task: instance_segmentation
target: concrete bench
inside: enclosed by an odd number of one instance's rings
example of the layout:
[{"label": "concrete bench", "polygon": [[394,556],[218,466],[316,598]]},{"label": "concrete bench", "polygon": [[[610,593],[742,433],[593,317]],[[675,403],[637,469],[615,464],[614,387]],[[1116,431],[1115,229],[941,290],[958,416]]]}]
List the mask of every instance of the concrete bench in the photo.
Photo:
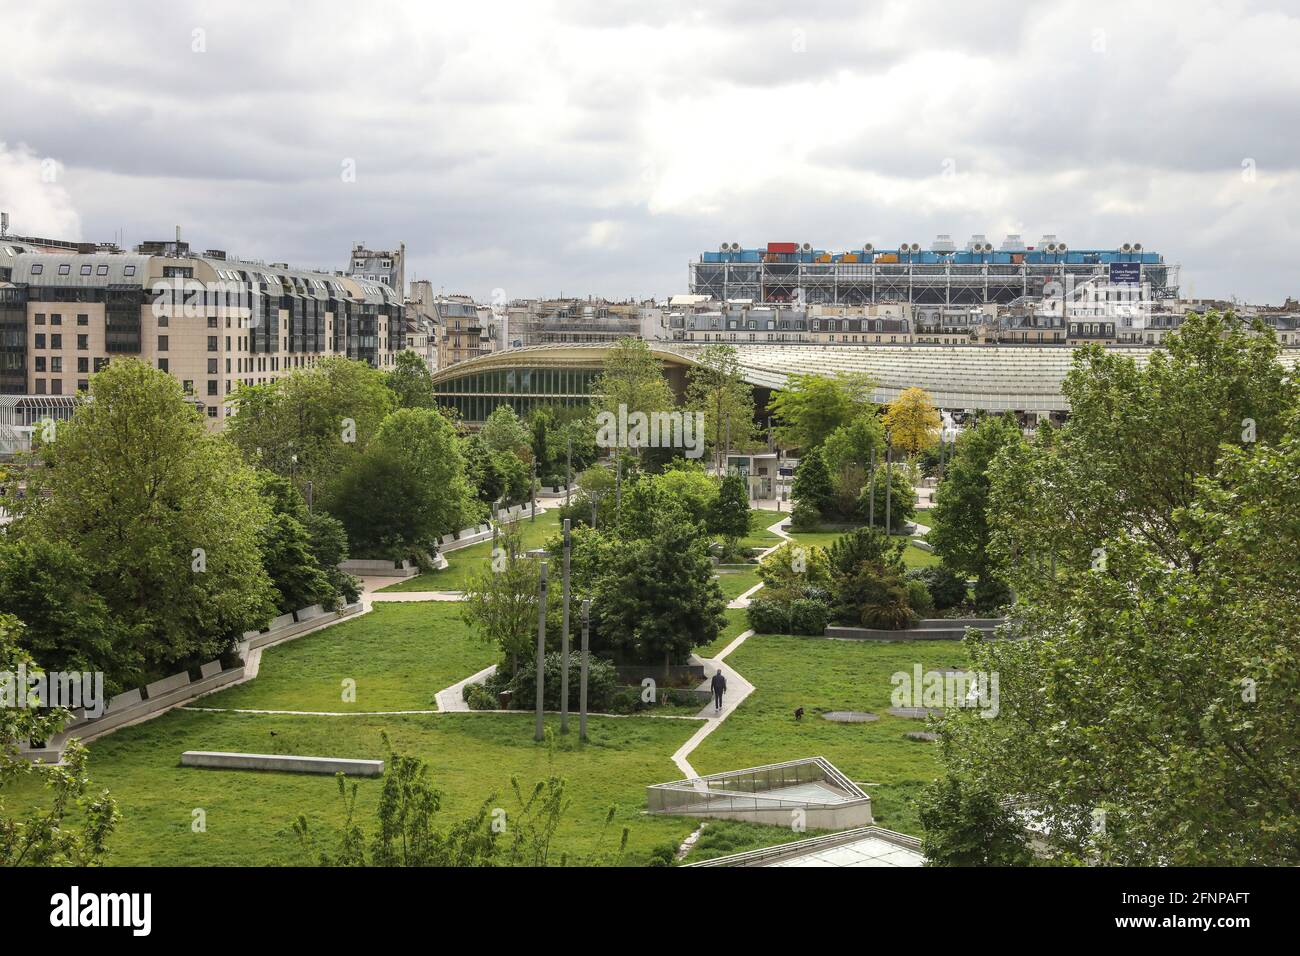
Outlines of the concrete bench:
[{"label": "concrete bench", "polygon": [[188,751],[181,754],[181,766],[218,769],[234,769],[308,773],[332,775],[342,773],[353,776],[381,776],[384,771],[384,761],[374,760],[228,752]]}]

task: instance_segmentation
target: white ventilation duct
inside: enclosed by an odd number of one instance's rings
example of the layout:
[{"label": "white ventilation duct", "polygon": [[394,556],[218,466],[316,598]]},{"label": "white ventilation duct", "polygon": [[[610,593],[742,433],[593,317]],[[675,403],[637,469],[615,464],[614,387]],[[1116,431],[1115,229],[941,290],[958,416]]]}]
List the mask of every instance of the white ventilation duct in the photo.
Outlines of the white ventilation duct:
[{"label": "white ventilation duct", "polygon": [[1141,252],[1143,248],[1142,244],[1139,242],[1135,242],[1132,247],[1134,252]]},{"label": "white ventilation duct", "polygon": [[874,245],[871,243],[865,243],[862,248],[862,251],[867,254],[870,254],[874,252]]},{"label": "white ventilation duct", "polygon": [[916,254],[920,252],[921,248],[919,244],[915,242],[911,244],[910,249],[913,254]]},{"label": "white ventilation duct", "polygon": [[1125,253],[1131,252],[1133,248],[1131,244],[1126,242],[1121,247],[1121,251]]},{"label": "white ventilation duct", "polygon": [[806,253],[812,251],[811,243],[805,242],[802,245],[802,251]]},{"label": "white ventilation duct", "polygon": [[1064,254],[1067,252],[1067,248],[1066,244],[1062,242],[1057,244],[1057,250],[1059,254]]}]

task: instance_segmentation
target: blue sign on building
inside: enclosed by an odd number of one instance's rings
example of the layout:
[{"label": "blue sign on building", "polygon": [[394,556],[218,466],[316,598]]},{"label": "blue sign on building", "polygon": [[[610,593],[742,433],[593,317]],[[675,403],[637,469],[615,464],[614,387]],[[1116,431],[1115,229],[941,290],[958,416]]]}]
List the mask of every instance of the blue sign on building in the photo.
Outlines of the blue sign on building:
[{"label": "blue sign on building", "polygon": [[1109,264],[1109,278],[1111,284],[1140,284],[1141,278],[1141,267],[1139,262],[1114,262]]}]

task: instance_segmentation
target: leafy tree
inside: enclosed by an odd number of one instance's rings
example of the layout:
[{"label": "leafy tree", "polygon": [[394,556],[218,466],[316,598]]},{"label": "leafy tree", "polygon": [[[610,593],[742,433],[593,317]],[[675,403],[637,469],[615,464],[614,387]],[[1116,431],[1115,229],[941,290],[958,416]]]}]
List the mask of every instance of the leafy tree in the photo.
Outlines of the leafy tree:
[{"label": "leafy tree", "polygon": [[[33,866],[90,866],[102,861],[107,851],[107,842],[121,818],[115,803],[106,790],[94,794],[87,770],[88,752],[76,739],[69,742],[58,766],[37,765],[16,754],[16,741],[48,740],[61,730],[71,715],[66,710],[5,706],[0,707],[0,867]],[[42,670],[24,649],[23,625],[10,614],[0,614],[0,672],[17,673],[21,665],[30,674]],[[38,803],[21,815],[7,814],[3,799],[4,789],[24,778],[40,776],[51,795],[48,806]]]},{"label": "leafy tree", "polygon": [[884,429],[878,416],[873,413],[861,415],[836,429],[828,435],[821,450],[831,475],[838,475],[850,468],[857,468],[864,474],[870,470],[874,451],[877,460],[884,460]]},{"label": "leafy tree", "polygon": [[314,552],[312,536],[307,526],[308,513],[302,497],[288,479],[264,471],[260,476],[262,493],[272,508],[270,519],[264,529],[261,546],[263,565],[278,594],[277,608],[282,613],[317,604],[330,609],[336,606],[340,596],[331,577],[321,565]]},{"label": "leafy tree", "polygon": [[799,448],[805,455],[818,447],[837,429],[865,415],[874,414],[875,407],[871,397],[875,383],[868,376],[860,374],[843,374],[833,377],[811,374],[796,374],[788,377],[786,388],[774,392],[768,408],[779,420],[774,436],[783,446]]},{"label": "leafy tree", "polygon": [[520,665],[534,659],[535,653],[540,573],[538,562],[520,555],[517,534],[512,540],[510,531],[499,543],[500,551],[492,556],[492,561],[471,577],[465,588],[461,605],[463,619],[483,640],[498,647],[511,678],[519,672]]},{"label": "leafy tree", "polygon": [[935,505],[929,516],[931,529],[927,539],[936,553],[950,569],[970,577],[990,577],[996,570],[989,546],[993,529],[993,517],[989,511],[990,490],[994,476],[993,463],[1002,450],[1025,445],[1015,419],[1004,416],[987,416],[961,434],[936,492]]},{"label": "leafy tree", "polygon": [[532,438],[524,424],[509,404],[500,404],[489,415],[478,434],[484,446],[494,455],[506,453],[514,455],[525,461],[529,461]]},{"label": "leafy tree", "polygon": [[698,533],[697,525],[662,515],[651,537],[626,541],[613,553],[606,572],[598,581],[593,600],[593,613],[599,621],[599,632],[604,642],[621,657],[641,663],[684,661],[693,648],[713,641],[725,623],[725,602],[714,576],[706,542]]},{"label": "leafy tree", "polygon": [[466,525],[476,514],[457,435],[448,421],[433,409],[400,409],[385,419],[360,460],[342,479],[334,510],[344,526],[355,553],[400,559],[422,550],[435,548],[437,538]]},{"label": "leafy tree", "polygon": [[797,527],[815,526],[820,520],[832,495],[832,486],[825,462],[820,450],[813,450],[805,454],[796,468],[792,490],[795,501],[792,522]]},{"label": "leafy tree", "polygon": [[134,649],[122,634],[107,604],[95,589],[93,569],[69,543],[36,535],[0,536],[0,606],[18,617],[26,626],[11,633],[42,667],[52,671],[104,671],[107,693],[114,694],[127,689],[127,682],[141,673],[142,659],[138,653],[126,658]]},{"label": "leafy tree", "polygon": [[384,375],[364,362],[330,356],[273,383],[239,388],[229,402],[237,412],[226,425],[226,432],[249,462],[292,479],[303,489],[310,480],[315,501],[332,510],[336,484],[365,449],[381,422],[397,404],[393,393],[385,383]]},{"label": "leafy tree", "polygon": [[349,545],[345,529],[340,521],[327,513],[317,511],[308,513],[305,523],[309,538],[311,552],[335,591],[348,603],[356,602],[360,595],[360,582],[350,574],[341,570],[338,565],[349,558]]},{"label": "leafy tree", "polygon": [[506,490],[506,478],[497,464],[494,456],[485,445],[478,434],[469,436],[464,442],[463,451],[466,462],[466,477],[475,490],[476,497],[482,503],[490,506],[501,499]]},{"label": "leafy tree", "polygon": [[[1000,675],[1000,717],[992,721],[960,708],[942,722],[946,773],[1004,803],[1014,801],[1030,808],[1050,841],[1053,862],[1146,865],[1296,865],[1300,858],[1300,653],[1290,636],[1300,615],[1300,565],[1294,560],[1300,510],[1300,411],[1283,371],[1264,360],[1275,348],[1270,339],[1239,333],[1232,325],[1211,317],[1192,321],[1143,369],[1093,353],[1080,358],[1069,385],[1073,417],[1056,435],[1000,456],[994,480],[995,546],[1029,542],[1012,574],[1020,599],[1013,611],[1012,630],[1022,641],[969,640],[972,668]],[[1078,479],[1081,498],[1066,505],[1049,500],[1048,488],[1070,488],[1060,478]],[[1109,515],[1098,506],[1103,482],[1113,482]],[[1255,441],[1242,441],[1245,416],[1255,419]],[[1055,567],[1033,557],[1057,545]],[[1016,489],[1038,508],[1022,509],[1010,495]],[[1101,421],[1111,419],[1118,437],[1106,439]]]},{"label": "leafy tree", "polygon": [[728,545],[728,550],[733,550],[737,541],[749,533],[750,514],[748,492],[744,478],[738,474],[728,474],[723,479],[716,495],[709,509],[707,526],[710,532],[721,536]]},{"label": "leafy tree", "polygon": [[897,399],[889,405],[885,414],[885,425],[889,432],[893,445],[909,456],[914,456],[935,444],[938,440],[941,426],[941,417],[924,389],[913,387],[903,390]]},{"label": "leafy tree", "polygon": [[654,412],[671,410],[675,404],[673,394],[663,373],[661,363],[651,352],[647,343],[639,339],[626,338],[619,341],[607,352],[603,369],[593,388],[593,394],[598,396],[597,409],[617,415],[621,406],[629,413],[640,411],[648,415]]},{"label": "leafy tree", "polygon": [[[872,516],[871,499],[874,492],[874,522],[883,529],[886,519],[886,503],[888,508],[891,533],[898,533],[912,520],[916,512],[917,495],[904,463],[894,463],[892,469],[883,464],[878,465],[874,489],[870,481],[863,484],[856,507],[857,517],[865,521]],[[888,503],[886,499],[886,484],[890,487]]]},{"label": "leafy tree", "polygon": [[433,390],[432,375],[425,360],[417,353],[409,349],[404,349],[395,355],[394,366],[385,376],[384,382],[395,395],[398,407],[411,408],[433,408],[436,404]]},{"label": "leafy tree", "polygon": [[954,573],[948,566],[942,564],[934,567],[912,569],[907,572],[907,576],[924,582],[932,598],[935,607],[940,610],[947,610],[963,603],[967,599],[968,585],[966,579]]},{"label": "leafy tree", "polygon": [[927,866],[1022,866],[1031,863],[1033,859],[1023,822],[989,793],[952,777],[946,777],[932,783],[923,792],[917,808],[924,831],[922,850]]},{"label": "leafy tree", "polygon": [[752,451],[761,445],[755,414],[753,388],[743,379],[735,347],[723,344],[710,344],[701,349],[697,356],[697,364],[689,369],[685,406],[687,410],[703,413],[708,447],[713,453],[716,472],[722,472],[725,466],[722,458],[726,448],[741,452]]},{"label": "leafy tree", "polygon": [[137,360],[117,360],[92,379],[90,397],[39,451],[46,468],[33,472],[30,506],[16,524],[16,534],[62,542],[77,553],[116,623],[114,656],[97,667],[129,683],[223,654],[240,633],[263,626],[274,613],[274,589],[262,566],[260,548],[270,510],[259,492],[256,475],[222,437],[209,432],[202,416],[187,403],[176,379]]},{"label": "leafy tree", "polygon": [[757,573],[764,586],[763,592],[765,596],[775,595],[783,599],[792,599],[814,593],[824,593],[831,585],[830,561],[824,548],[808,547],[787,542],[766,555],[759,563]]},{"label": "leafy tree", "polygon": [[552,466],[548,436],[551,420],[551,415],[548,408],[543,407],[534,412],[530,419],[531,435],[530,446],[533,460],[536,464],[538,475],[544,477],[548,476]]}]

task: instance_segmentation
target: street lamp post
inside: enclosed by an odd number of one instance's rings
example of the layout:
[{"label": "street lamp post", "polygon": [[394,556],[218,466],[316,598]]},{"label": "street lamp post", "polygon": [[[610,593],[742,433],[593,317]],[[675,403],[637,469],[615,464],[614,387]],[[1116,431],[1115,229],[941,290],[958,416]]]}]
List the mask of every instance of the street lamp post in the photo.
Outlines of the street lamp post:
[{"label": "street lamp post", "polygon": [[572,482],[572,467],[571,463],[572,451],[572,439],[568,438],[566,448],[566,476],[565,499],[565,507],[567,511],[570,504],[570,489]]},{"label": "street lamp post", "polygon": [[569,687],[569,644],[570,556],[571,551],[570,536],[570,519],[564,518],[563,525],[562,629],[561,652],[561,719],[560,730],[562,734],[568,733]]},{"label": "street lamp post", "polygon": [[544,737],[543,717],[544,699],[544,677],[545,635],[547,600],[547,563],[543,560],[540,564],[539,593],[539,613],[538,622],[535,677],[536,681],[535,698],[535,741],[542,741]]},{"label": "street lamp post", "polygon": [[891,512],[892,470],[892,445],[890,433],[886,432],[886,491],[885,514],[885,529],[887,535],[892,535]]},{"label": "street lamp post", "polygon": [[871,451],[869,485],[869,526],[874,527],[875,488],[876,482],[876,449],[873,447]]},{"label": "street lamp post", "polygon": [[582,603],[581,610],[582,631],[581,642],[580,687],[580,719],[579,724],[580,740],[587,740],[587,695],[589,652],[589,620],[590,600],[585,599]]},{"label": "street lamp post", "polygon": [[531,514],[530,521],[535,522],[536,518],[536,460],[534,459],[531,466],[530,479]]}]

